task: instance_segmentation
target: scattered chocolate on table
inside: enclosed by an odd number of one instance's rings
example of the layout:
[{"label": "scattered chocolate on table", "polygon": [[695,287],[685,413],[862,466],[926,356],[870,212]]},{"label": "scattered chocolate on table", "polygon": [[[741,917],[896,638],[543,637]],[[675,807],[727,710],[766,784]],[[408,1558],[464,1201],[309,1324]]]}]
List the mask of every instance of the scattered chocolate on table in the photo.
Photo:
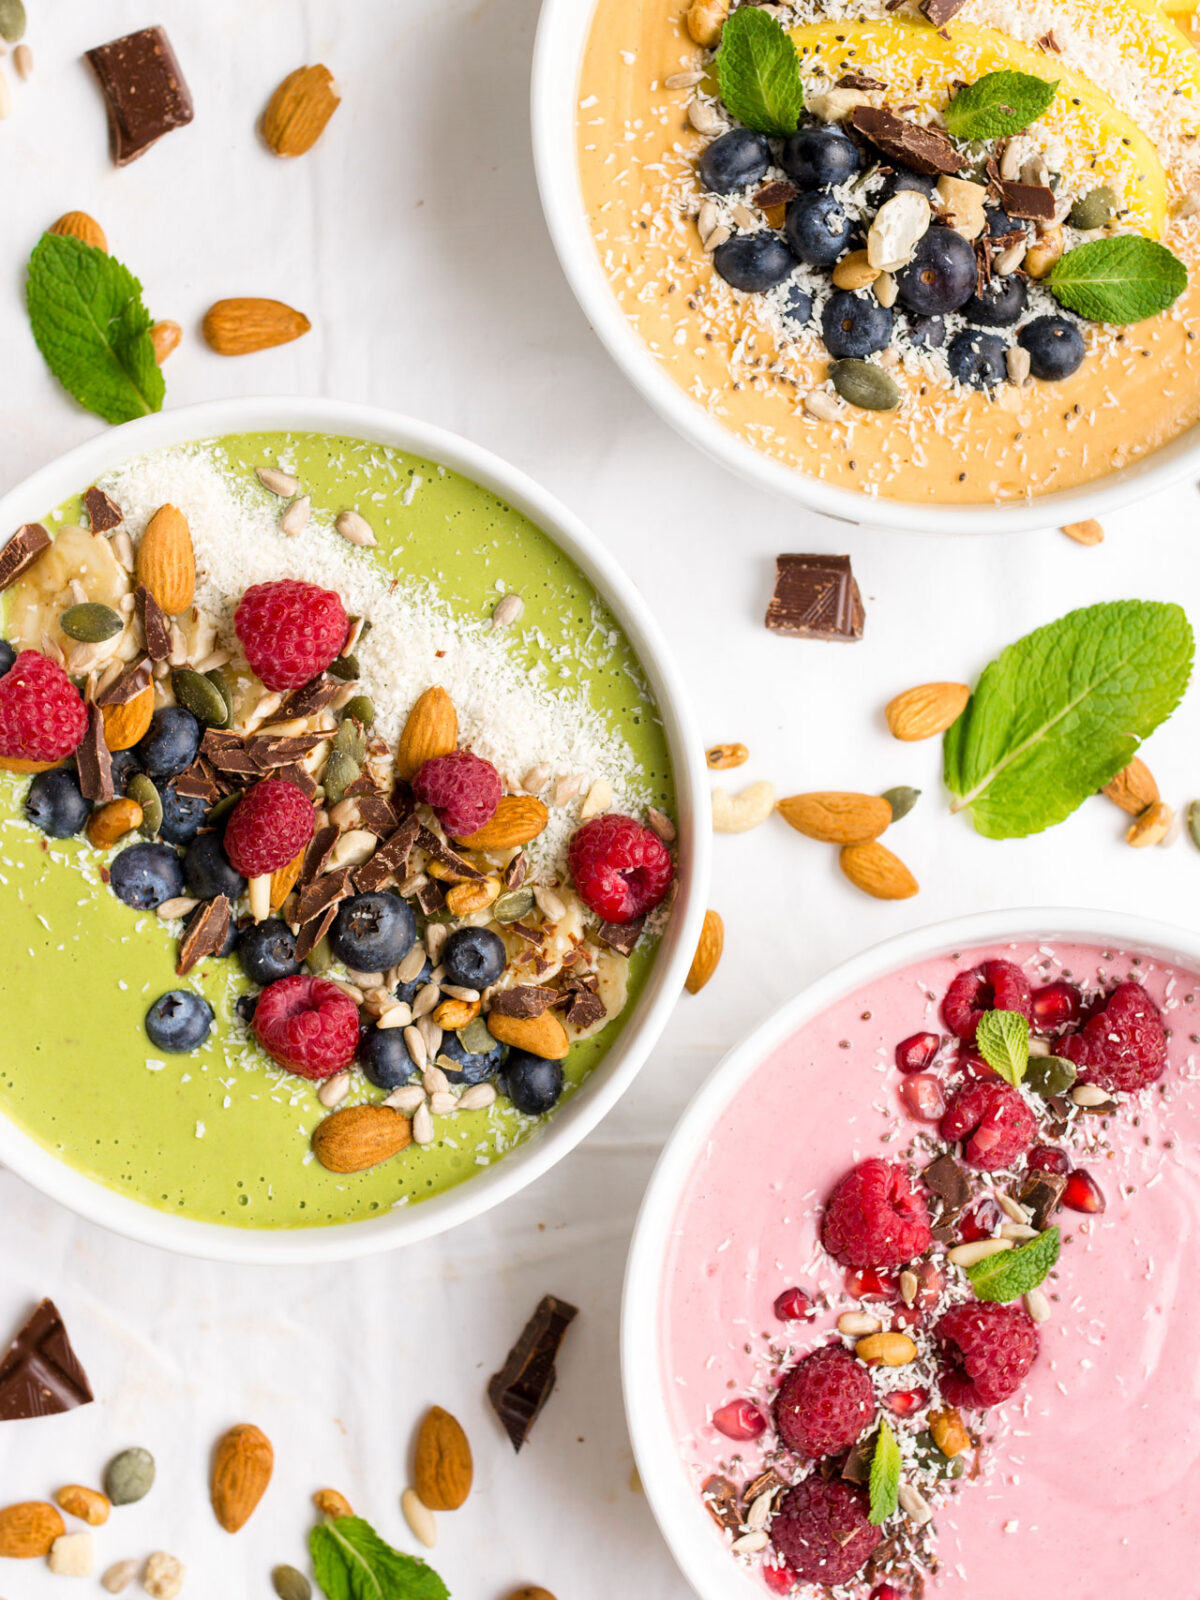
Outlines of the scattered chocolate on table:
[{"label": "scattered chocolate on table", "polygon": [[105,96],[109,122],[111,154],[116,165],[124,166],[142,155],[164,135],[193,121],[192,98],[164,29],[155,25],[85,52]]}]

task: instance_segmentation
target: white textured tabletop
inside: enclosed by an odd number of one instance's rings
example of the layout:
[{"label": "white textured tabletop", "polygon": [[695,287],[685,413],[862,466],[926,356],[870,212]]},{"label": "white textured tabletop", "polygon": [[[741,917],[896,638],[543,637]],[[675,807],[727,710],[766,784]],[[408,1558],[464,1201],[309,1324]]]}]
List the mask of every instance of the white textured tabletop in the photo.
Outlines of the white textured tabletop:
[{"label": "white textured tabletop", "polygon": [[[525,468],[579,512],[633,573],[679,655],[706,741],[743,740],[752,753],[738,780],[770,777],[781,790],[919,785],[925,796],[895,836],[923,891],[906,904],[873,903],[839,877],[833,852],[772,823],[752,835],[718,838],[712,899],[727,921],[726,959],[702,997],[686,997],[639,1083],[596,1134],[556,1170],[505,1208],[437,1243],[350,1266],[246,1271],[170,1258],[88,1226],[9,1175],[0,1175],[0,1325],[15,1325],[31,1300],[53,1293],[86,1360],[99,1402],[60,1419],[0,1426],[0,1505],[91,1480],[116,1448],[141,1442],[159,1457],[159,1489],[99,1532],[104,1561],[162,1546],[187,1560],[194,1600],[267,1597],[272,1564],[301,1558],[312,1488],[333,1483],[396,1544],[414,1548],[398,1512],[413,1424],[431,1401],[459,1415],[474,1442],[478,1488],[462,1513],[444,1518],[435,1563],[459,1600],[500,1600],[519,1583],[543,1584],[563,1600],[681,1600],[687,1592],[636,1489],[620,1402],[616,1329],[623,1262],[636,1209],[657,1150],[688,1097],[731,1043],[819,971],[887,935],[940,918],[999,905],[1090,903],[1194,924],[1200,862],[1188,843],[1137,853],[1120,844],[1120,813],[1095,800],[1061,828],[1025,842],[988,843],[946,812],[935,745],[898,746],[885,733],[880,708],[897,690],[930,678],[968,679],[1007,641],[1081,603],[1129,596],[1194,600],[1200,590],[1194,485],[1111,518],[1103,546],[1082,549],[1054,530],[999,540],[887,535],[827,522],[746,486],[694,454],[633,394],[590,332],[559,272],[540,215],[530,160],[527,97],[537,0],[212,1],[149,8],[129,0],[27,0],[36,69],[0,130],[0,489],[102,428],[58,390],[32,344],[21,300],[23,262],[43,227],[72,207],[101,219],[114,252],[142,278],[153,314],[182,322],[186,339],[167,367],[169,407],[239,393],[325,394],[406,411],[466,434]],[[109,165],[102,103],[80,52],[154,20],[166,23],[195,98],[196,120],[124,171]],[[849,551],[867,604],[866,639],[853,647],[783,640],[761,626],[777,551]],[[519,1460],[487,1411],[482,1387],[538,1297],[552,1290],[583,1311],[565,1347],[558,1390]],[[254,1419],[273,1437],[280,1465],[269,1500],[236,1541],[217,1530],[206,1502],[208,1452],[218,1432],[239,1419]],[[255,120],[272,88],[292,67],[317,60],[332,67],[345,98],[321,145],[302,161],[279,163],[255,140]],[[234,361],[207,352],[196,325],[216,297],[278,296],[310,314],[313,332],[289,348]],[[1199,784],[1194,696],[1147,750],[1168,800],[1185,803]],[[66,1592],[38,1563],[0,1563],[0,1596],[33,1600]]]}]

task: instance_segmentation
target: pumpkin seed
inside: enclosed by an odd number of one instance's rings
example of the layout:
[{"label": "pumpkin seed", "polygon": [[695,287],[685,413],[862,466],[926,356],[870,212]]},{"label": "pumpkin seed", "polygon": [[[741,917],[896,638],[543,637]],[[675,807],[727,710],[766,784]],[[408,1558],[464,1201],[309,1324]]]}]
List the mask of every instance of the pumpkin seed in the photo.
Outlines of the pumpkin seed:
[{"label": "pumpkin seed", "polygon": [[499,923],[509,923],[519,921],[532,912],[535,904],[535,898],[531,888],[520,888],[500,896],[496,901],[492,909],[493,918]]},{"label": "pumpkin seed", "polygon": [[98,644],[112,638],[123,630],[125,623],[119,612],[99,602],[83,602],[67,609],[60,618],[60,627],[67,636],[81,643]]},{"label": "pumpkin seed", "polygon": [[345,750],[334,749],[329,757],[322,780],[327,802],[335,804],[345,797],[345,790],[362,774],[359,765]]},{"label": "pumpkin seed", "polygon": [[495,1048],[495,1042],[483,1017],[477,1017],[457,1034],[464,1049],[470,1054],[487,1055]]},{"label": "pumpkin seed", "polygon": [[230,813],[240,801],[242,797],[241,792],[236,792],[223,797],[211,807],[206,816],[206,825],[211,827]]},{"label": "pumpkin seed", "polygon": [[859,408],[880,411],[895,409],[900,403],[900,391],[894,380],[879,366],[863,359],[847,358],[833,363],[829,375],[839,395],[849,403]]},{"label": "pumpkin seed", "polygon": [[152,839],[158,834],[163,818],[161,798],[155,785],[146,773],[138,772],[129,777],[126,787],[126,795],[140,805],[142,812],[142,820],[139,831],[144,837]]},{"label": "pumpkin seed", "polygon": [[313,973],[320,973],[326,971],[332,963],[332,953],[328,938],[322,938],[307,956],[305,962],[307,969]]},{"label": "pumpkin seed", "polygon": [[1187,810],[1187,824],[1190,837],[1195,845],[1200,849],[1200,800],[1192,801]]},{"label": "pumpkin seed", "polygon": [[921,790],[907,786],[898,786],[884,792],[881,797],[891,806],[893,824],[908,814],[914,807],[921,794]]},{"label": "pumpkin seed", "polygon": [[345,655],[339,657],[332,662],[328,670],[334,676],[346,681],[357,680],[361,675],[360,665],[357,657],[353,655]]},{"label": "pumpkin seed", "polygon": [[103,1477],[103,1489],[113,1506],[136,1503],[146,1496],[153,1485],[156,1471],[154,1457],[143,1447],[133,1447],[120,1453],[109,1462]]},{"label": "pumpkin seed", "polygon": [[1102,185],[1077,198],[1072,207],[1068,219],[1072,226],[1082,231],[1096,230],[1107,225],[1114,215],[1116,208],[1116,197],[1112,189],[1106,185]]},{"label": "pumpkin seed", "polygon": [[229,706],[217,687],[209,678],[191,668],[180,666],[171,671],[171,683],[177,701],[196,716],[201,725],[213,727],[224,727],[229,717]]},{"label": "pumpkin seed", "polygon": [[373,702],[367,694],[361,694],[355,696],[347,702],[343,709],[345,716],[353,719],[365,729],[369,729],[373,726],[375,719],[375,710]]},{"label": "pumpkin seed", "polygon": [[205,671],[204,676],[214,685],[224,701],[226,708],[226,720],[217,726],[228,727],[233,721],[233,699],[231,691],[224,675],[218,667]]},{"label": "pumpkin seed", "polygon": [[1046,1098],[1067,1093],[1075,1082],[1078,1071],[1072,1062],[1054,1055],[1030,1056],[1024,1080],[1034,1092]]},{"label": "pumpkin seed", "polygon": [[0,37],[12,45],[23,39],[26,29],[26,13],[23,0],[0,0]]},{"label": "pumpkin seed", "polygon": [[344,718],[339,725],[332,744],[332,751],[349,755],[357,763],[361,763],[366,757],[366,742],[360,727],[353,718]]},{"label": "pumpkin seed", "polygon": [[284,1564],[274,1568],[272,1574],[272,1583],[279,1600],[311,1600],[312,1590],[310,1582],[302,1573],[292,1566]]}]

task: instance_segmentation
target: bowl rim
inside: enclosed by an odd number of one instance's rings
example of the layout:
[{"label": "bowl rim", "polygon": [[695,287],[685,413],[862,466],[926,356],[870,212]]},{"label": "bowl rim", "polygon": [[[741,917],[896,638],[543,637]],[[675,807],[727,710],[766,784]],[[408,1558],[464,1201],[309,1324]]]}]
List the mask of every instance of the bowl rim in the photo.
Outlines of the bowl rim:
[{"label": "bowl rim", "polygon": [[624,1282],[621,1315],[621,1375],[627,1423],[640,1480],[658,1526],[679,1568],[701,1600],[760,1600],[764,1590],[739,1563],[713,1559],[722,1552],[713,1523],[688,1480],[669,1417],[660,1380],[660,1288],[678,1201],[701,1147],[723,1109],[765,1060],[804,1023],[863,985],[918,959],[991,943],[1077,939],[1154,955],[1200,968],[1200,932],[1131,914],[1074,907],[1024,907],[982,912],[928,924],[891,937],[829,969],[764,1020],[722,1058],[676,1123],[653,1171],[634,1225]]},{"label": "bowl rim", "polygon": [[534,164],[545,221],[567,282],[603,346],[644,399],[686,439],[738,475],[840,522],[908,532],[973,533],[1017,532],[1097,518],[1196,475],[1200,462],[1200,423],[1134,463],[1089,484],[1023,501],[955,506],[891,500],[833,486],[768,457],[703,411],[672,379],[627,320],[612,293],[596,249],[584,205],[575,152],[579,76],[583,52],[599,0],[543,0],[535,40],[531,85],[531,119]]},{"label": "bowl rim", "polygon": [[213,401],[154,414],[100,434],[35,471],[0,498],[0,530],[36,519],[116,464],[149,451],[229,434],[284,431],[344,434],[433,459],[491,492],[528,518],[571,558],[611,608],[639,660],[658,705],[671,758],[678,814],[678,889],[674,910],[643,992],[621,1033],[578,1093],[520,1147],[440,1196],[366,1220],[305,1229],[249,1228],[205,1222],[157,1210],[75,1170],[0,1113],[0,1161],[46,1195],[119,1234],[181,1254],[250,1265],[312,1263],[355,1258],[434,1236],[489,1211],[541,1176],[574,1148],[612,1108],[645,1063],[682,990],[706,906],[711,847],[707,774],[700,740],[680,671],[653,615],[631,578],[579,517],[517,467],[458,434],[384,408],[321,398],[267,396]]}]

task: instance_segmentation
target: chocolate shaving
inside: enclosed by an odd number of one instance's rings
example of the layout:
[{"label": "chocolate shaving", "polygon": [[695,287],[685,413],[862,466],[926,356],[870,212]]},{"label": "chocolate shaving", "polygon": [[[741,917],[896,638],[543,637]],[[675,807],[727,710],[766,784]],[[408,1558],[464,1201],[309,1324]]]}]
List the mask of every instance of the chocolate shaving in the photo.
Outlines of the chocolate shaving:
[{"label": "chocolate shaving", "polygon": [[59,1414],[91,1402],[94,1398],[87,1376],[71,1344],[60,1313],[51,1300],[43,1299],[16,1335],[0,1363],[0,1420],[23,1420]]},{"label": "chocolate shaving", "polygon": [[390,801],[384,796],[373,793],[359,797],[358,809],[361,822],[366,829],[382,839],[387,839],[398,827],[398,819]]},{"label": "chocolate shaving", "polygon": [[200,745],[201,752],[218,772],[253,778],[259,776],[261,769],[249,754],[238,735],[209,727],[205,732]]},{"label": "chocolate shaving", "polygon": [[866,1485],[869,1481],[875,1442],[873,1437],[868,1436],[865,1440],[860,1440],[851,1448],[841,1469],[841,1477],[849,1482]]},{"label": "chocolate shaving", "polygon": [[854,107],[850,117],[852,126],[887,156],[925,175],[955,174],[962,169],[964,160],[945,133],[906,120],[885,109],[866,106]]},{"label": "chocolate shaving", "polygon": [[[835,88],[860,90],[865,92],[886,90],[887,84],[865,74],[854,72],[848,72],[836,81]],[[964,4],[966,0],[958,0],[959,5]]]},{"label": "chocolate shaving", "polygon": [[646,917],[642,916],[622,924],[601,922],[596,931],[596,936],[608,947],[626,956],[630,954],[638,941],[646,921]]},{"label": "chocolate shaving", "polygon": [[[410,816],[381,844],[371,859],[358,869],[355,886],[362,892],[375,892],[384,887],[393,877],[400,881],[406,874],[410,857],[421,831],[421,825],[415,816]],[[305,878],[309,876],[306,863]]]},{"label": "chocolate shaving", "polygon": [[753,196],[754,204],[765,210],[776,206],[789,204],[799,192],[793,184],[781,180],[774,180],[763,187]]},{"label": "chocolate shaving", "polygon": [[1018,1194],[1019,1202],[1032,1212],[1031,1225],[1040,1232],[1048,1226],[1051,1218],[1059,1206],[1068,1181],[1066,1174],[1037,1170],[1032,1170],[1027,1175]]},{"label": "chocolate shaving", "polygon": [[527,876],[529,864],[527,854],[521,849],[505,867],[503,874],[503,880],[507,890],[512,891],[522,886]]},{"label": "chocolate shaving", "polygon": [[246,753],[256,770],[265,772],[294,762],[307,755],[329,736],[319,734],[283,736],[261,735],[250,737],[245,744]]},{"label": "chocolate shaving", "polygon": [[96,697],[96,704],[102,707],[124,705],[129,703],[142,694],[152,681],[151,661],[148,657],[144,657],[128,667]]},{"label": "chocolate shaving", "polygon": [[768,629],[789,637],[857,642],[863,636],[865,616],[861,595],[848,556],[783,554],[777,557],[775,587],[766,613],[765,624]]},{"label": "chocolate shaving", "polygon": [[736,1535],[740,1532],[743,1519],[736,1489],[729,1479],[715,1474],[705,1481],[700,1491],[705,1508],[719,1527]]},{"label": "chocolate shaving", "polygon": [[141,156],[166,133],[190,123],[194,114],[190,93],[164,29],[155,25],[86,51],[86,56],[99,82],[108,112],[111,156],[115,164],[122,167]]},{"label": "chocolate shaving", "polygon": [[290,764],[278,769],[275,773],[276,777],[291,784],[301,790],[307,798],[311,799],[315,797],[318,787],[316,779],[304,768],[298,764]]},{"label": "chocolate shaving", "polygon": [[565,1012],[565,1020],[577,1029],[582,1030],[590,1027],[607,1016],[607,1008],[598,995],[582,989],[572,992],[570,1003]]},{"label": "chocolate shaving", "polygon": [[1040,48],[1049,53],[1061,54],[1061,47],[1053,31],[1051,29],[1037,39],[1036,43]]},{"label": "chocolate shaving", "polygon": [[466,859],[458,854],[426,827],[420,826],[416,842],[417,846],[467,881],[483,881],[485,875],[472,866]]},{"label": "chocolate shaving", "polygon": [[83,503],[89,519],[90,529],[93,534],[102,534],[120,526],[124,519],[124,514],[120,507],[103,491],[93,485],[84,492]]},{"label": "chocolate shaving", "polygon": [[489,1011],[499,1015],[520,1018],[539,1018],[554,1002],[556,997],[552,990],[536,985],[520,985],[496,992],[490,999]]},{"label": "chocolate shaving", "polygon": [[544,940],[544,934],[542,930],[518,921],[506,925],[507,931],[524,940],[534,946],[540,946]]},{"label": "chocolate shaving", "polygon": [[142,620],[147,652],[153,662],[166,660],[171,651],[171,633],[170,620],[152,594],[142,585],[138,585],[135,594],[138,613]]},{"label": "chocolate shaving", "polygon": [[952,1155],[945,1153],[923,1169],[921,1178],[926,1188],[939,1198],[947,1210],[954,1212],[961,1210],[970,1200],[971,1186],[965,1171]]},{"label": "chocolate shaving", "polygon": [[769,1492],[773,1495],[787,1486],[786,1481],[773,1467],[769,1467],[754,1479],[747,1483],[743,1489],[742,1500],[747,1509],[762,1495]]},{"label": "chocolate shaving", "polygon": [[306,884],[300,891],[298,910],[299,921],[304,925],[322,915],[328,907],[333,906],[353,893],[353,887],[351,883],[352,867],[346,866],[324,873],[314,881]]},{"label": "chocolate shaving", "polygon": [[179,796],[201,799],[212,805],[218,798],[221,792],[212,767],[203,755],[198,755],[191,765],[173,779],[171,785]]},{"label": "chocolate shaving", "polygon": [[176,968],[176,975],[183,976],[205,957],[217,955],[222,948],[229,931],[231,907],[228,897],[221,895],[196,907],[187,923],[181,940]]},{"label": "chocolate shaving", "polygon": [[0,593],[10,587],[40,556],[52,542],[49,533],[41,524],[28,523],[21,526],[10,538],[0,552]]},{"label": "chocolate shaving", "polygon": [[380,787],[376,778],[371,771],[367,770],[345,787],[342,798],[353,798],[360,799],[381,793]]},{"label": "chocolate shaving", "polygon": [[961,9],[967,0],[923,0],[922,9],[932,25],[940,31]]},{"label": "chocolate shaving", "polygon": [[336,903],[329,906],[321,916],[303,924],[296,935],[294,954],[297,961],[303,963],[326,935],[336,918],[338,908]]},{"label": "chocolate shaving", "polygon": [[417,886],[415,894],[418,904],[426,917],[434,916],[444,909],[446,901],[446,891],[443,885],[432,879],[424,878]]},{"label": "chocolate shaving", "polygon": [[1040,221],[1051,221],[1055,215],[1056,205],[1054,192],[1047,186],[1002,180],[999,185],[1002,206],[1010,217]]},{"label": "chocolate shaving", "polygon": [[111,756],[105,738],[103,713],[99,707],[93,704],[88,706],[88,723],[86,732],[75,753],[80,790],[84,798],[96,802],[112,801],[115,792],[111,770]]},{"label": "chocolate shaving", "polygon": [[516,1452],[520,1451],[555,1386],[557,1376],[555,1362],[567,1329],[578,1313],[575,1307],[552,1296],[544,1296],[505,1360],[504,1366],[488,1382],[488,1398]]},{"label": "chocolate shaving", "polygon": [[328,706],[343,686],[338,680],[320,674],[288,694],[280,705],[277,715],[280,721],[312,715]]}]

